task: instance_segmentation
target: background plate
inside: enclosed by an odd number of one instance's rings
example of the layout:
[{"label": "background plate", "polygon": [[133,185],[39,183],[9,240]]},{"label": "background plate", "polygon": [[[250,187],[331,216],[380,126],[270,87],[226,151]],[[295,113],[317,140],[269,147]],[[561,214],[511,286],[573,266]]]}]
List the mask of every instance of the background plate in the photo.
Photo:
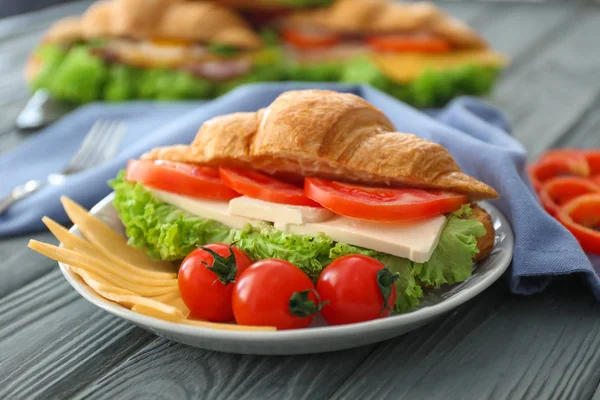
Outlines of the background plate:
[{"label": "background plate", "polygon": [[[487,258],[475,264],[474,274],[465,281],[447,288],[425,291],[425,296],[420,306],[412,312],[361,323],[339,326],[323,326],[322,321],[316,321],[315,326],[304,329],[270,332],[223,331],[172,323],[133,312],[117,304],[100,297],[75,274],[60,263],[61,271],[69,283],[87,300],[110,313],[127,320],[159,336],[188,345],[211,350],[235,353],[270,355],[284,355],[326,352],[361,346],[381,341],[404,334],[420,327],[466,302],[480,293],[503,275],[511,262],[514,244],[513,232],[507,220],[496,208],[485,202],[479,204],[490,213],[496,230],[495,247]],[[113,193],[95,206],[90,212],[103,220],[117,232],[124,234],[124,229],[112,204]],[[79,231],[75,225],[70,232],[80,235]]]}]

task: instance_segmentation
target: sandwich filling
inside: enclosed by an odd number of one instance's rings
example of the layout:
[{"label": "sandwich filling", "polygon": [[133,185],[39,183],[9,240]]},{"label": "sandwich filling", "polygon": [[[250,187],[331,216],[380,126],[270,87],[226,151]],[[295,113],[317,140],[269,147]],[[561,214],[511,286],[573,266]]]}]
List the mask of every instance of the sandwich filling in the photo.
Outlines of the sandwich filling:
[{"label": "sandwich filling", "polygon": [[258,205],[262,212],[257,212],[257,203],[244,197],[237,197],[229,201],[200,199],[159,190],[125,179],[124,171],[111,184],[115,192],[114,204],[124,225],[131,246],[145,250],[152,258],[162,260],[181,260],[200,245],[216,242],[233,243],[253,259],[278,258],[292,262],[315,280],[323,268],[336,258],[350,254],[365,254],[380,260],[401,277],[396,283],[397,293],[396,311],[405,312],[417,306],[423,295],[422,286],[433,287],[460,282],[471,276],[474,258],[478,252],[477,239],[487,234],[483,224],[474,219],[471,207],[467,204],[448,214],[406,223],[384,223],[372,221],[361,221],[333,214],[323,209],[315,211],[310,207],[284,206],[264,201]]}]

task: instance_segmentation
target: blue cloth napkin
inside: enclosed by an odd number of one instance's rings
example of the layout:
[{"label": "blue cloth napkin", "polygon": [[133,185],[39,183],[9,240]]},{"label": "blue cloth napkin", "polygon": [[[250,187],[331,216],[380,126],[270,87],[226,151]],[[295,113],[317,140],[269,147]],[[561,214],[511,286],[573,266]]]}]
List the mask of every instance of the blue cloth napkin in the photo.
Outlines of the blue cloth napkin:
[{"label": "blue cloth napkin", "polygon": [[[79,109],[40,133],[18,148],[0,157],[0,195],[6,194],[13,186],[29,179],[42,178],[52,171],[58,171],[65,166],[94,122],[99,119],[121,119],[129,124],[128,134],[117,157],[104,165],[69,178],[64,185],[45,189],[16,205],[6,214],[0,217],[0,236],[16,235],[43,229],[40,217],[47,215],[61,222],[68,222],[58,200],[62,193],[89,208],[111,191],[106,182],[125,166],[127,161],[156,146],[190,142],[203,122],[215,116],[238,111],[254,111],[269,104],[283,91],[295,89],[319,88],[355,93],[382,110],[392,121],[399,131],[410,132],[444,145],[451,153],[465,172],[493,186],[501,195],[501,199],[493,202],[511,222],[516,238],[513,262],[509,278],[511,290],[515,293],[529,294],[544,290],[552,276],[582,272],[596,296],[600,300],[600,280],[591,262],[570,233],[543,211],[533,194],[525,172],[526,152],[519,142],[508,134],[509,126],[499,111],[477,99],[465,97],[457,99],[441,110],[424,113],[414,109],[379,91],[366,86],[327,84],[268,83],[244,86],[216,100],[206,103],[178,103],[172,104],[136,103],[125,105],[89,105]],[[596,267],[600,269],[600,262],[595,258]]]}]

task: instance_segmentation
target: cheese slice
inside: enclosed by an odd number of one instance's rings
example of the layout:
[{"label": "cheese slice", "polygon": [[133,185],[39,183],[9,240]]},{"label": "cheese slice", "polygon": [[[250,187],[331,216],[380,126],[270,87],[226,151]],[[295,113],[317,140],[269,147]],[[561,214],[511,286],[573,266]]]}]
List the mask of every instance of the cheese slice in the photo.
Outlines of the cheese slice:
[{"label": "cheese slice", "polygon": [[430,54],[422,53],[372,53],[370,57],[373,61],[387,77],[401,84],[410,83],[419,77],[426,69],[443,70],[449,70],[464,65],[475,65],[493,67],[502,67],[506,65],[508,61],[506,56],[489,49],[479,50],[455,51],[447,53],[434,53]]},{"label": "cheese slice", "polygon": [[322,207],[317,207],[290,205],[270,202],[245,196],[229,200],[229,214],[273,222],[297,224],[321,222],[331,219],[336,215],[332,212]]},{"label": "cheese slice", "polygon": [[227,201],[199,199],[163,191],[151,188],[145,187],[148,190],[159,200],[189,212],[202,218],[213,220],[217,221],[231,228],[239,229],[243,228],[246,224],[257,225],[263,224],[265,222],[255,219],[229,214],[229,205]]},{"label": "cheese slice", "polygon": [[418,263],[427,262],[437,246],[447,218],[441,216],[417,221],[394,223],[370,221],[340,216],[336,217],[328,221],[319,223],[309,223],[300,225],[275,223],[275,228],[281,230],[303,235],[316,236],[320,233],[325,234],[335,241],[371,249],[396,256],[406,258]]}]

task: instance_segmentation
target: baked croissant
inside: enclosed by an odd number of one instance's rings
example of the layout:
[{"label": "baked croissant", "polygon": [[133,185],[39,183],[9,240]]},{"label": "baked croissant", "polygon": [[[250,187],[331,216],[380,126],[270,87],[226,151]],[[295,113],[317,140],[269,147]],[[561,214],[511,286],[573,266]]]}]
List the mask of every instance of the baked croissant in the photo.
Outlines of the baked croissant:
[{"label": "baked croissant", "polygon": [[372,185],[440,189],[467,194],[473,200],[499,197],[497,192],[489,186],[463,173],[447,150],[442,146],[411,134],[396,132],[391,122],[383,113],[361,98],[355,95],[321,90],[305,90],[284,92],[269,106],[256,112],[235,113],[214,118],[204,123],[191,145],[180,145],[155,149],[142,157],[149,159],[157,159],[211,165],[222,165],[233,164],[246,165],[273,175],[296,176],[317,176],[334,180],[342,180]]},{"label": "baked croissant", "polygon": [[409,33],[415,32],[432,33],[449,41],[455,48],[469,48],[474,49],[488,47],[482,37],[462,22],[448,15],[433,4],[428,2],[404,3],[387,0],[337,0],[331,7],[298,11],[288,19],[288,23],[299,26],[315,27],[341,33],[356,34]]},{"label": "baked croissant", "polygon": [[259,48],[262,44],[260,38],[241,17],[224,7],[214,3],[198,1],[188,2],[180,0],[105,0],[93,4],[81,18],[71,17],[56,22],[45,35],[44,42],[72,42],[76,40],[117,37],[157,39],[167,39],[192,42],[213,42],[248,49]]}]

